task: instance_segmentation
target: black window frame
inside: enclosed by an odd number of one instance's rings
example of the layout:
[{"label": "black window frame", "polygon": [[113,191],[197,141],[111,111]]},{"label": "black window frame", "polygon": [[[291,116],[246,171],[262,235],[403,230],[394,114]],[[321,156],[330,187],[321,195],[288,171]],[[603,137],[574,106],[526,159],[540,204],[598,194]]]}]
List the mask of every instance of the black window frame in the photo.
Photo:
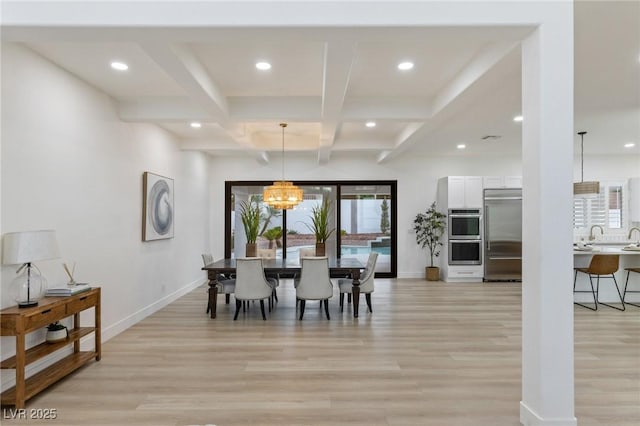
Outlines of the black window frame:
[{"label": "black window frame", "polygon": [[[397,278],[397,273],[397,180],[301,180],[292,182],[299,186],[336,186],[336,206],[336,229],[341,229],[341,186],[366,186],[373,185],[390,187],[390,202],[391,221],[390,228],[391,242],[390,251],[391,259],[389,272],[377,272],[374,277],[381,278]],[[235,186],[257,186],[264,187],[272,184],[274,181],[225,181],[225,205],[224,232],[225,236],[224,251],[225,258],[231,258],[231,230],[232,188]],[[340,258],[341,246],[341,237],[340,232],[336,232],[337,254]],[[286,229],[286,210],[283,210],[282,223],[283,229]],[[283,251],[286,257],[286,232],[283,236]]]}]

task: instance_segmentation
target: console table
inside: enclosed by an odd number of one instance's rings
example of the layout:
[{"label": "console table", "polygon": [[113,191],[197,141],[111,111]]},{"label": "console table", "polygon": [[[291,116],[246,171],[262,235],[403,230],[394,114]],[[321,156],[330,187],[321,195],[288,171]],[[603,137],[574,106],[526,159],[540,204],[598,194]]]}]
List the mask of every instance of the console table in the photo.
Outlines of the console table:
[{"label": "console table", "polygon": [[[93,288],[72,296],[60,297],[47,297],[40,300],[38,306],[30,308],[11,307],[0,311],[0,336],[16,336],[16,355],[1,362],[0,369],[16,369],[16,386],[1,393],[1,404],[13,405],[17,408],[24,408],[25,401],[93,359],[99,362],[101,355],[100,313],[100,288]],[[46,341],[25,350],[25,339],[27,334],[73,314],[73,328],[69,329],[69,336],[64,341],[52,343]],[[72,344],[74,352],[28,378],[25,377],[25,369],[28,364]],[[80,327],[80,312],[91,308],[95,310],[95,327]],[[93,351],[80,351],[80,339],[94,332],[95,344]]]}]

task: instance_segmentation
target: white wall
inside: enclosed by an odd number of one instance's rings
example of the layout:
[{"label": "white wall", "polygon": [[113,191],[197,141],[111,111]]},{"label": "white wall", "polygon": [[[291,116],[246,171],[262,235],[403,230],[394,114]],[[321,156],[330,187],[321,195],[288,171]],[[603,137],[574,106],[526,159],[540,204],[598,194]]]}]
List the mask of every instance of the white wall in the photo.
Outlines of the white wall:
[{"label": "white wall", "polygon": [[[285,178],[296,180],[347,180],[351,179],[398,180],[398,278],[422,277],[427,263],[427,252],[417,248],[412,227],[413,219],[417,213],[426,209],[436,197],[437,178],[450,175],[522,175],[521,159],[517,157],[420,157],[404,155],[388,163],[377,164],[373,155],[367,154],[358,155],[334,153],[327,165],[318,165],[315,155],[287,154]],[[270,164],[262,165],[245,156],[213,158],[211,165],[211,242],[215,258],[224,257],[224,180],[272,180],[281,178],[281,165],[279,156],[273,156]],[[585,169],[590,172],[585,177],[601,179],[637,176],[640,170],[640,155],[585,157]],[[579,162],[576,162],[576,179],[580,176]]]},{"label": "white wall", "polygon": [[[427,260],[427,252],[417,248],[412,223],[416,214],[426,209],[436,198],[437,178],[448,175],[519,175],[522,161],[518,158],[502,158],[485,161],[476,157],[469,158],[459,157],[433,158],[425,157],[403,156],[381,165],[376,163],[374,156],[370,154],[348,155],[335,153],[327,165],[319,165],[315,155],[287,155],[285,178],[296,180],[352,180],[356,179],[379,180],[398,180],[398,276],[402,278],[411,277],[422,277]],[[281,179],[280,158],[273,158],[269,165],[260,165],[253,158],[239,157],[213,158],[210,175],[211,183],[212,234],[211,241],[215,258],[223,257],[224,253],[224,180],[264,180]]]},{"label": "white wall", "polygon": [[[62,259],[38,263],[51,285],[67,282],[60,260],[75,260],[77,280],[101,285],[103,336],[106,340],[205,280],[201,267],[201,253],[209,248],[209,158],[202,153],[183,152],[170,134],[152,125],[130,124],[119,121],[110,98],[29,50],[14,44],[2,44],[2,193],[1,232],[43,229],[56,229]],[[175,238],[150,242],[141,242],[142,198],[142,173],[149,170],[175,179]],[[16,266],[2,266],[1,307],[15,304],[6,290],[15,273]],[[12,355],[13,338],[3,337],[2,359]],[[203,293],[203,315],[206,301]]]}]

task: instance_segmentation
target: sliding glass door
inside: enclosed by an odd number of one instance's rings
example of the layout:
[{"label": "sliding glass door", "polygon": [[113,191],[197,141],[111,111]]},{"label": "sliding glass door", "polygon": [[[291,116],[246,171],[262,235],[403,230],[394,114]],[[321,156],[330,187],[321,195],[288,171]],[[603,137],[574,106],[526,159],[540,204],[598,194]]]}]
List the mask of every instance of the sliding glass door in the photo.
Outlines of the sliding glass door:
[{"label": "sliding glass door", "polygon": [[392,236],[391,229],[393,201],[391,195],[391,185],[342,185],[340,199],[341,209],[341,257],[356,257],[363,262],[367,260],[369,253],[373,251],[378,253],[376,272],[382,272],[387,273],[391,272],[391,258]]},{"label": "sliding glass door", "polygon": [[397,272],[396,234],[396,201],[397,181],[299,181],[294,183],[304,190],[304,201],[291,210],[275,210],[262,202],[262,191],[265,186],[271,185],[271,181],[227,181],[225,185],[225,258],[245,257],[246,236],[240,216],[240,205],[252,202],[260,207],[260,227],[257,240],[258,255],[267,255],[297,261],[302,251],[315,249],[315,237],[312,230],[312,212],[326,200],[331,203],[330,229],[334,230],[326,243],[326,255],[330,257],[356,257],[365,264],[370,251],[378,252],[376,277],[395,277]]}]

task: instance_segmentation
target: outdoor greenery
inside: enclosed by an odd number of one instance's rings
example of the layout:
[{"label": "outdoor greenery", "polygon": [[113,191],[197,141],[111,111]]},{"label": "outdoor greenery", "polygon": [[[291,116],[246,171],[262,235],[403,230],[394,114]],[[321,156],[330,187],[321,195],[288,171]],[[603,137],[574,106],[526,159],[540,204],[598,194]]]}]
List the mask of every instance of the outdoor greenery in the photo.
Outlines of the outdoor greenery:
[{"label": "outdoor greenery", "polygon": [[278,240],[282,237],[283,234],[282,227],[278,226],[277,227],[271,228],[262,233],[262,237],[266,238],[269,242],[269,248],[272,248],[274,240],[276,241],[276,244],[278,244]]},{"label": "outdoor greenery", "polygon": [[[271,206],[265,204],[265,212],[261,213],[261,217],[263,222],[263,225],[259,233],[260,236],[264,236],[270,223],[272,218],[276,218],[282,216],[282,211]],[[259,199],[262,199],[261,195]]]},{"label": "outdoor greenery", "polygon": [[413,224],[413,228],[416,234],[416,242],[423,248],[427,247],[430,251],[431,267],[434,267],[434,258],[439,256],[440,252],[438,247],[442,246],[441,238],[446,227],[446,215],[437,211],[435,202],[433,202],[428,210],[424,213],[419,213],[414,220]]},{"label": "outdoor greenery", "polygon": [[240,201],[240,214],[248,244],[255,244],[258,236],[259,236],[261,217],[261,208],[258,198],[252,197],[248,202],[244,201]]},{"label": "outdoor greenery", "polygon": [[317,205],[312,208],[311,216],[312,224],[305,224],[311,232],[315,235],[316,243],[326,243],[326,241],[334,231],[336,228],[330,229],[329,224],[331,216],[332,204],[326,197],[321,204]]},{"label": "outdoor greenery", "polygon": [[389,208],[388,203],[386,198],[382,201],[381,208],[380,229],[383,234],[387,234],[388,233],[390,229],[389,212]]}]

